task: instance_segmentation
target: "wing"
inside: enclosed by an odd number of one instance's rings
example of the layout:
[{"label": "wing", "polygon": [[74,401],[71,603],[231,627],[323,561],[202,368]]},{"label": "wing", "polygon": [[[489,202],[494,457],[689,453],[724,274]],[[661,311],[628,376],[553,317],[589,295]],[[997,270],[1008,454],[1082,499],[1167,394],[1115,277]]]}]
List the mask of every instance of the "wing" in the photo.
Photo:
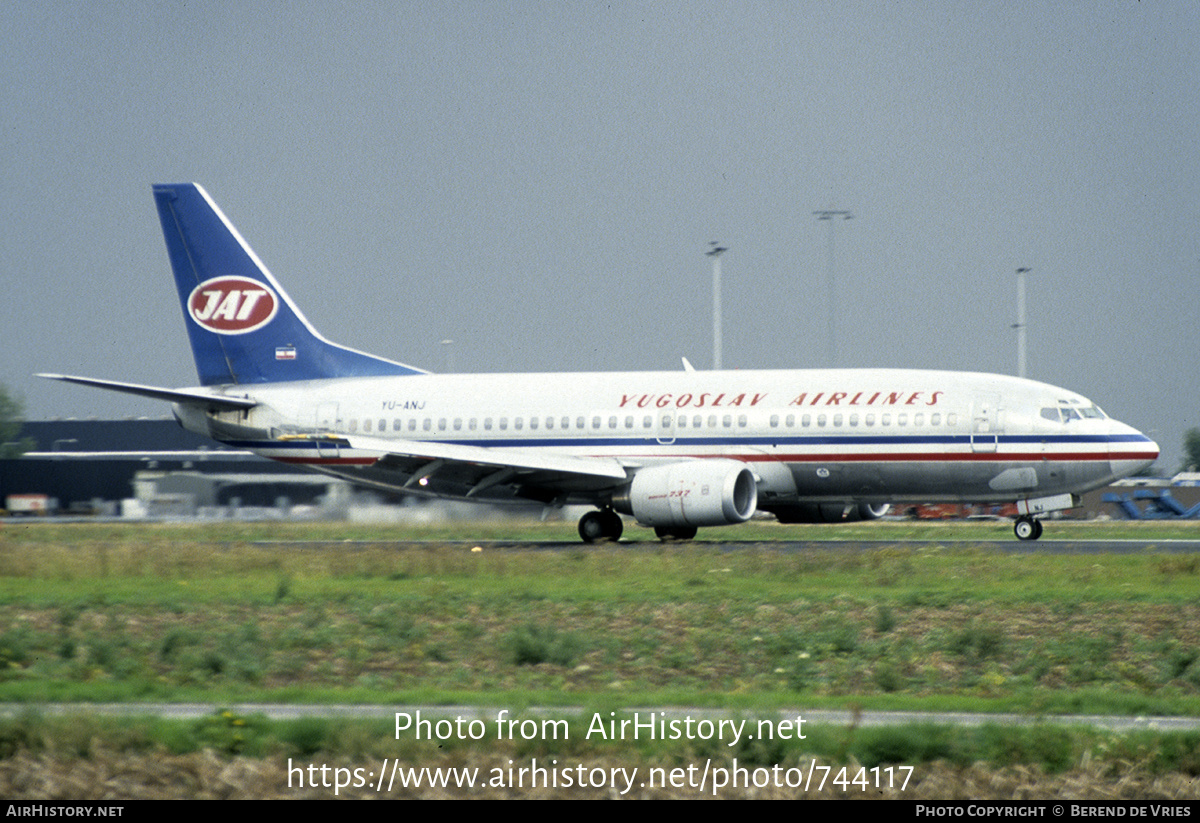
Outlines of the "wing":
[{"label": "wing", "polygon": [[418,490],[445,496],[469,498],[482,497],[523,498],[545,502],[610,490],[623,485],[628,479],[626,468],[614,458],[589,457],[520,449],[490,448],[450,443],[379,439],[343,435],[338,438],[346,441],[352,451],[378,454],[377,460],[364,473],[377,482],[394,487]]}]

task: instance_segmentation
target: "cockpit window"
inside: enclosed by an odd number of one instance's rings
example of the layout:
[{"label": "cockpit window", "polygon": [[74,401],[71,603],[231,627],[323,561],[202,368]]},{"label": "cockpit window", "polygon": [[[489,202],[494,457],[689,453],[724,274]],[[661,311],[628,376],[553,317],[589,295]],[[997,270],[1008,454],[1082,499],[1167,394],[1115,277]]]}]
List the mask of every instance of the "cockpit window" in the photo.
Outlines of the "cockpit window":
[{"label": "cockpit window", "polygon": [[1079,405],[1065,405],[1066,401],[1062,401],[1058,407],[1041,407],[1040,416],[1047,420],[1066,423],[1073,420],[1090,419],[1107,419],[1107,415],[1097,406],[1093,404],[1087,406]]}]

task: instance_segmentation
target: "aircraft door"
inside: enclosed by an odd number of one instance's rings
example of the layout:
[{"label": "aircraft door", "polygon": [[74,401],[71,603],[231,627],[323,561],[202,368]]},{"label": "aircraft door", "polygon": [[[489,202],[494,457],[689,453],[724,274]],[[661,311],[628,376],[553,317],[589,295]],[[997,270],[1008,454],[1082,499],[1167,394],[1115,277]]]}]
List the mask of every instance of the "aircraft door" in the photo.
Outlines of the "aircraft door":
[{"label": "aircraft door", "polygon": [[998,448],[998,438],[1002,430],[1000,401],[998,395],[980,397],[974,402],[971,420],[971,450],[978,453],[996,452]]},{"label": "aircraft door", "polygon": [[[339,404],[335,402],[317,404],[315,423],[315,431],[318,435],[323,434],[332,434],[340,431],[342,427]],[[338,456],[338,446],[336,442],[331,440],[323,440],[318,438],[316,443],[318,457],[326,458]]]}]

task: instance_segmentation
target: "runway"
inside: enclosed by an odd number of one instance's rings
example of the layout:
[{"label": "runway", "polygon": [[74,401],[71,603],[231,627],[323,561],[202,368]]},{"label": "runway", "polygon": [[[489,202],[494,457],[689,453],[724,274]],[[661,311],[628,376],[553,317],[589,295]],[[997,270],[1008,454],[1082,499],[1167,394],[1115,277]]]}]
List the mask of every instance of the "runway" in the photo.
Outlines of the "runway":
[{"label": "runway", "polygon": [[1173,553],[1184,554],[1200,552],[1200,540],[1098,540],[1044,539],[1036,541],[998,540],[738,540],[727,541],[699,539],[692,541],[661,542],[651,537],[645,540],[624,540],[614,543],[585,544],[579,541],[485,540],[408,540],[388,541],[374,540],[254,541],[250,545],[267,548],[272,546],[305,547],[325,549],[386,546],[398,549],[452,546],[466,549],[538,551],[594,551],[604,549],[653,550],[665,547],[702,550],[715,549],[728,552],[749,551],[804,552],[867,552],[894,549],[913,551],[948,551],[965,550],[1019,554],[1093,555],[1106,554]]}]

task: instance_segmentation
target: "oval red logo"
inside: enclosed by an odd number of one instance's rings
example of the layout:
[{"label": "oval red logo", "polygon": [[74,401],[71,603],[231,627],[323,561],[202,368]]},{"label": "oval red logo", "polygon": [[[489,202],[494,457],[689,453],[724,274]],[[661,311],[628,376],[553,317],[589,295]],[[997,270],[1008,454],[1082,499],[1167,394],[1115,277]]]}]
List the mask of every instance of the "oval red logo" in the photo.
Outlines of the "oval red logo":
[{"label": "oval red logo", "polygon": [[264,326],[273,319],[278,309],[279,302],[274,292],[264,283],[243,276],[229,275],[211,279],[200,284],[192,292],[188,299],[188,311],[192,319],[205,329],[220,334],[232,335],[252,332]]}]

